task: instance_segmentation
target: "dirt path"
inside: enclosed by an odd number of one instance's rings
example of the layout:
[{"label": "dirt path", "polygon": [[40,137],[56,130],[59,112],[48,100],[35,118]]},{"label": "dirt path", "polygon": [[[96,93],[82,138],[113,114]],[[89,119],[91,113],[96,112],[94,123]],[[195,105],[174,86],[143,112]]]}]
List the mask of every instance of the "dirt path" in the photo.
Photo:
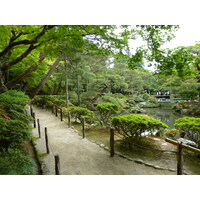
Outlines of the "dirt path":
[{"label": "dirt path", "polygon": [[108,151],[103,148],[99,147],[97,144],[93,143],[86,138],[83,139],[77,132],[67,126],[66,122],[61,122],[59,118],[54,116],[51,112],[35,107],[33,109],[36,115],[36,119],[40,119],[41,133],[41,138],[38,138],[38,131],[37,127],[32,130],[34,136],[39,139],[35,140],[36,146],[40,153],[46,153],[46,149],[44,135],[44,127],[47,127],[50,145],[50,154],[44,156],[43,160],[47,169],[46,174],[54,175],[55,173],[54,155],[59,153],[60,159],[60,165],[62,175],[162,175],[167,174],[169,175],[176,174],[176,172],[172,172],[165,170],[161,170],[146,166],[142,164],[139,164],[133,161],[130,161],[117,155],[111,158]]}]

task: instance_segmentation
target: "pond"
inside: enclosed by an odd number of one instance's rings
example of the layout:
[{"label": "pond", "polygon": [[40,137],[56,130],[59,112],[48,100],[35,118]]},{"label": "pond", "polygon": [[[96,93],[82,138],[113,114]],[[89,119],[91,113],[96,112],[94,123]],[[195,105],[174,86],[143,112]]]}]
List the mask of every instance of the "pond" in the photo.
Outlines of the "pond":
[{"label": "pond", "polygon": [[144,109],[146,114],[150,116],[167,124],[171,129],[174,128],[174,124],[177,119],[185,116],[182,115],[177,113],[176,113],[170,108],[160,107],[162,108],[142,108]]}]

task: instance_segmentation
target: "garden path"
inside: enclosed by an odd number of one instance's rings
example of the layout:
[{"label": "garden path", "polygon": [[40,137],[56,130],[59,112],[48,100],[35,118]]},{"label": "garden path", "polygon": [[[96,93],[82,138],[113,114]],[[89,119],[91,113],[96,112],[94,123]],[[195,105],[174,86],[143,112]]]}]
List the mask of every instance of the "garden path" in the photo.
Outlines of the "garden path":
[{"label": "garden path", "polygon": [[[128,160],[117,155],[111,158],[109,152],[103,148],[96,144],[90,141],[86,138],[83,139],[74,129],[68,127],[65,121],[60,122],[60,118],[56,117],[51,112],[34,106],[33,110],[35,113],[36,119],[40,119],[41,134],[41,138],[38,138],[38,131],[37,127],[32,129],[33,136],[36,138],[35,141],[37,150],[42,154],[44,165],[46,170],[45,174],[54,175],[55,173],[55,168],[54,155],[59,154],[60,160],[60,167],[61,175],[165,175],[165,174],[169,175],[176,174],[176,172],[172,172],[165,170],[161,170],[150,167]],[[46,151],[44,133],[44,127],[47,127],[50,146],[50,154],[45,155]]]}]

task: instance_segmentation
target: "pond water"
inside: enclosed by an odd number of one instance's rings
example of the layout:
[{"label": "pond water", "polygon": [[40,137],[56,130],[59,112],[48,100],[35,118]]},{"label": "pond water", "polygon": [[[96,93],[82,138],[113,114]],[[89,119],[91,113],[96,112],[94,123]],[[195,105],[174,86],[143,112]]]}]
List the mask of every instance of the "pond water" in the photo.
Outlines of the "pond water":
[{"label": "pond water", "polygon": [[162,107],[160,108],[142,108],[144,109],[146,114],[165,123],[170,127],[168,128],[174,128],[174,124],[177,119],[183,117],[183,115],[176,113],[171,109],[169,108]]}]

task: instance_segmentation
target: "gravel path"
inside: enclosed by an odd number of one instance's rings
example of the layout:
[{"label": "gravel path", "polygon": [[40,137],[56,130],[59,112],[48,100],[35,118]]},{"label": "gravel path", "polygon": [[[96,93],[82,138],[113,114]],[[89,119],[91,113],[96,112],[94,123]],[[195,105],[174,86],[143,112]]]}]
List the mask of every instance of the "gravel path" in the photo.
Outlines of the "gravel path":
[{"label": "gravel path", "polygon": [[44,127],[47,127],[50,146],[50,154],[44,156],[43,160],[46,170],[45,174],[54,175],[55,173],[55,168],[54,155],[59,154],[60,160],[60,167],[61,175],[165,175],[165,174],[169,175],[176,174],[176,172],[172,172],[165,170],[161,170],[146,166],[142,164],[139,164],[133,161],[130,161],[117,155],[111,158],[109,152],[103,148],[85,138],[84,139],[75,131],[71,128],[68,128],[68,125],[50,112],[36,107],[32,107],[35,113],[36,119],[40,119],[41,134],[41,138],[38,138],[38,127],[32,129],[33,136],[37,138],[35,141],[36,147],[41,154],[46,153],[46,150],[44,134]]}]

